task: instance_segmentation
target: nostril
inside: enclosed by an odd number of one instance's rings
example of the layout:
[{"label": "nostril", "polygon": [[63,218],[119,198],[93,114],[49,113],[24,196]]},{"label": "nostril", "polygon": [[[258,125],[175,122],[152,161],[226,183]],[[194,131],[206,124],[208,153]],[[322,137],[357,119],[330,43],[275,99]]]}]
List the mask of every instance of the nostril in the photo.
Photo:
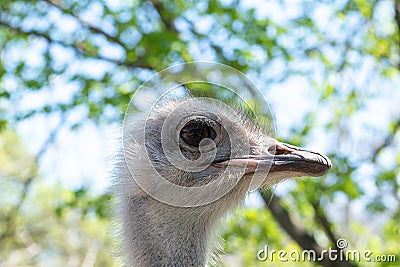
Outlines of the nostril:
[{"label": "nostril", "polygon": [[276,154],[278,155],[282,155],[291,154],[291,151],[286,150],[282,149],[277,148],[279,149],[276,150]]},{"label": "nostril", "polygon": [[273,145],[268,148],[268,152],[275,155],[284,155],[291,154],[292,152],[291,150],[287,149],[284,147],[282,147],[278,145]]}]

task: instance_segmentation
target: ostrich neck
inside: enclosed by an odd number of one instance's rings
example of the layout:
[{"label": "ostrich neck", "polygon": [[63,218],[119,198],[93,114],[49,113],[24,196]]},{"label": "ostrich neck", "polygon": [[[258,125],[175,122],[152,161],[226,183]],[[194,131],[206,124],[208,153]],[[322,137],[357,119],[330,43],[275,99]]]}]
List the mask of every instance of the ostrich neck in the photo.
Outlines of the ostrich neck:
[{"label": "ostrich neck", "polygon": [[181,208],[173,207],[160,203],[149,197],[131,197],[129,203],[123,208],[127,209],[129,216],[126,217],[123,224],[124,230],[125,247],[129,260],[129,266],[205,266],[207,260],[209,235],[209,230],[212,226],[212,220],[198,217],[196,210],[187,208]]}]

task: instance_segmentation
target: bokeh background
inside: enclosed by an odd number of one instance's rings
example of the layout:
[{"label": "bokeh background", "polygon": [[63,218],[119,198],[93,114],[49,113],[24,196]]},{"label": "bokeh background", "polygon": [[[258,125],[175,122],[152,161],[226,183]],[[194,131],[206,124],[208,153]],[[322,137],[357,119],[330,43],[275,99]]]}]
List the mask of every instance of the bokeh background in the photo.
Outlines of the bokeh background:
[{"label": "bokeh background", "polygon": [[[400,262],[400,15],[400,0],[289,0],[225,1],[45,0],[20,1],[2,0],[0,4],[0,266],[120,266],[115,259],[117,240],[113,240],[111,196],[109,186],[114,152],[118,144],[123,113],[136,89],[154,73],[174,64],[198,60],[220,62],[231,66],[247,74],[258,86],[275,114],[277,131],[280,140],[321,151],[329,155],[333,162],[333,170],[321,178],[305,178],[284,182],[270,189],[250,194],[243,209],[232,212],[221,224],[225,254],[222,266],[399,266]],[[257,261],[257,252],[266,245],[275,250],[334,249],[339,238],[346,239],[350,250],[371,250],[374,255],[395,255],[396,262],[381,261],[371,262],[303,262]]]}]

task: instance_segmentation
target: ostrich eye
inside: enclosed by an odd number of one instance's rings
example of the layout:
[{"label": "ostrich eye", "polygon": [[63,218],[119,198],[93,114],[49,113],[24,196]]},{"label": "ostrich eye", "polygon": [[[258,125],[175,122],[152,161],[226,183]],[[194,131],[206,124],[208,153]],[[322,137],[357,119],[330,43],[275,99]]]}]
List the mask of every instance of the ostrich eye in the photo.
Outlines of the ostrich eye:
[{"label": "ostrich eye", "polygon": [[197,121],[191,121],[184,126],[181,131],[180,134],[181,139],[187,144],[194,147],[198,147],[201,141],[206,138],[209,138],[213,140],[215,139],[217,134],[213,128],[205,122]]}]

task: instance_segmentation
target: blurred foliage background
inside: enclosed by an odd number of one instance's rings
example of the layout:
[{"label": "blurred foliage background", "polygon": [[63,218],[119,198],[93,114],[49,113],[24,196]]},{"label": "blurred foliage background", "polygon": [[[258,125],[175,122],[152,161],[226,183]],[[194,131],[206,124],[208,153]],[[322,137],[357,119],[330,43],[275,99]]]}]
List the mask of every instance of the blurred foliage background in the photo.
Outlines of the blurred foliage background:
[{"label": "blurred foliage background", "polygon": [[[398,266],[400,249],[400,87],[400,0],[293,0],[225,1],[45,0],[18,1],[2,0],[0,7],[0,266],[116,266],[110,209],[111,197],[104,185],[100,191],[93,188],[100,182],[96,172],[82,178],[73,171],[76,166],[65,160],[66,154],[59,148],[68,145],[70,154],[92,141],[87,133],[79,145],[64,137],[69,133],[79,133],[89,125],[101,132],[109,126],[118,127],[128,103],[138,86],[154,73],[174,64],[196,60],[215,61],[229,65],[247,74],[255,81],[275,112],[279,135],[282,140],[298,145],[313,147],[328,153],[333,161],[333,171],[319,179],[307,178],[284,183],[255,195],[246,208],[232,213],[221,226],[223,231],[226,266],[365,266],[366,262],[289,262],[261,262],[256,259],[257,252],[267,244],[271,249],[294,250],[335,248],[337,239],[346,238],[349,249],[372,250],[374,255],[395,255],[397,262],[372,262],[367,266]],[[63,174],[83,182],[70,187]],[[76,161],[85,164],[85,154],[75,153]],[[56,170],[60,164],[64,169]]]}]

